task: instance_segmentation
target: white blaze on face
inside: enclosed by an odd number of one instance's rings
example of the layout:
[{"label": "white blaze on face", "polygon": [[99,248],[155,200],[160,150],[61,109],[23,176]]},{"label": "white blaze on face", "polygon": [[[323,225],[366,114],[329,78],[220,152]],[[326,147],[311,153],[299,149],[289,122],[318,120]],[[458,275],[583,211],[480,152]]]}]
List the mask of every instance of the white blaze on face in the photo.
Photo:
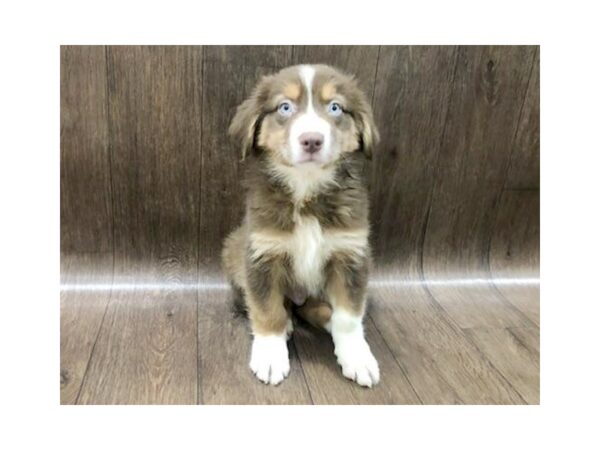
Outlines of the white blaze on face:
[{"label": "white blaze on face", "polygon": [[[312,165],[315,163],[324,163],[330,161],[332,154],[332,147],[331,128],[329,123],[317,114],[314,108],[314,101],[312,93],[312,89],[315,70],[313,66],[300,66],[300,77],[307,93],[307,102],[306,109],[298,114],[291,126],[289,137],[290,143],[292,164]],[[300,142],[300,136],[304,133],[319,133],[323,135],[324,139],[321,150],[311,156],[314,162],[305,162],[310,156],[303,149]]]}]

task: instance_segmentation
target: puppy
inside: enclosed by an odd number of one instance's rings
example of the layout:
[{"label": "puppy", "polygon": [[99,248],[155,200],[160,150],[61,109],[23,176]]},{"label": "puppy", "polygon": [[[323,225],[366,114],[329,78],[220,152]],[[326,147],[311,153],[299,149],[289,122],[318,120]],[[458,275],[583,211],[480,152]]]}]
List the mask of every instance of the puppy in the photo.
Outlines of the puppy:
[{"label": "puppy", "polygon": [[364,181],[364,161],[370,158],[378,137],[370,105],[353,78],[325,65],[302,65],[283,69],[279,73],[262,78],[248,99],[239,106],[230,126],[229,132],[241,145],[242,159],[246,158],[246,213],[242,224],[225,239],[223,254],[224,269],[231,282],[242,291],[251,324],[253,339],[250,361],[250,369],[264,383],[278,385],[290,372],[287,341],[293,330],[291,315],[293,310],[308,322],[330,332],[335,346],[335,354],[344,376],[370,388],[380,380],[378,364],[365,340],[362,322],[366,304],[366,291],[370,258],[367,190]]}]

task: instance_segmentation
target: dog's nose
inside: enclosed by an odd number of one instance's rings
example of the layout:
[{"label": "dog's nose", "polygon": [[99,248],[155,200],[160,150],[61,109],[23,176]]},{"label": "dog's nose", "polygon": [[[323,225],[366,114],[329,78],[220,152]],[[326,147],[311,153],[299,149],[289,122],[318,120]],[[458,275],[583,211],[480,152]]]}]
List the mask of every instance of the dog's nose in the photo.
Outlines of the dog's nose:
[{"label": "dog's nose", "polygon": [[300,135],[299,140],[303,150],[310,154],[318,152],[321,149],[323,144],[324,138],[323,134],[314,132],[308,132]]}]

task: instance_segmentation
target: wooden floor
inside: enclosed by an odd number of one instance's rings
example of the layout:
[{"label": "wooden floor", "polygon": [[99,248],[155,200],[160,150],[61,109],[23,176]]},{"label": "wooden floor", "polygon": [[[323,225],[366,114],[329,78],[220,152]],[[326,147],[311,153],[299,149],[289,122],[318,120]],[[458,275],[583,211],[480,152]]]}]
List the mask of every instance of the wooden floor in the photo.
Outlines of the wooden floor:
[{"label": "wooden floor", "polygon": [[158,285],[136,278],[106,279],[102,255],[79,254],[62,257],[63,274],[61,302],[61,404],[529,404],[539,404],[539,289],[536,284],[510,283],[510,279],[502,278],[497,285],[490,281],[478,280],[431,281],[426,285],[418,281],[374,275],[370,290],[370,308],[365,321],[367,338],[381,366],[382,382],[372,390],[362,388],[343,378],[334,358],[332,341],[328,335],[298,322],[290,344],[291,375],[278,387],[267,387],[256,380],[248,367],[251,338],[246,318],[234,307],[233,293],[221,280],[187,284],[176,281]]}]

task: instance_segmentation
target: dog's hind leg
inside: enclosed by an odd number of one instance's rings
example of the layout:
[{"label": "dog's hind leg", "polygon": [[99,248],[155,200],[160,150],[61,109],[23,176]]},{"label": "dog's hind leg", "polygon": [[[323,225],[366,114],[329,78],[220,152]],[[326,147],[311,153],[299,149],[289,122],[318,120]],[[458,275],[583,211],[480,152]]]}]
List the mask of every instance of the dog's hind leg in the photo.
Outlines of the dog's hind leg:
[{"label": "dog's hind leg", "polygon": [[294,309],[299,316],[314,327],[326,330],[329,332],[331,331],[331,321],[332,309],[330,304],[323,300],[316,299],[310,296],[303,305],[295,307]]}]

